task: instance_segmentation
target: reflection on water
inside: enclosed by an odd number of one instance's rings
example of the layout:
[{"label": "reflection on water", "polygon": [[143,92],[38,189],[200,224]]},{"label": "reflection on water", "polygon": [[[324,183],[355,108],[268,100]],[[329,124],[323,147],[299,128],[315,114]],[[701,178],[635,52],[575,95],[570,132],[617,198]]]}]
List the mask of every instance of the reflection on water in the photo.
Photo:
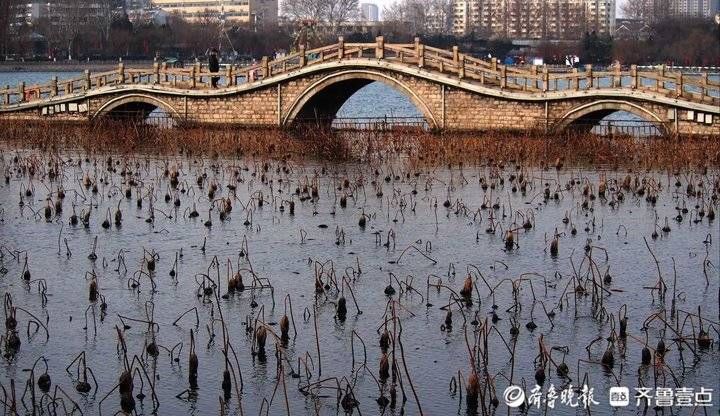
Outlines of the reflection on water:
[{"label": "reflection on water", "polygon": [[[86,414],[99,414],[100,400],[116,385],[125,364],[118,354],[117,326],[123,334],[130,358],[137,354],[154,383],[162,414],[215,414],[220,408],[222,372],[226,367],[218,307],[222,313],[243,381],[242,404],[244,414],[260,414],[264,399],[272,414],[303,414],[342,414],[332,385],[350,383],[363,414],[378,414],[379,329],[387,316],[388,300],[393,298],[403,331],[395,352],[407,399],[404,414],[420,414],[411,388],[415,390],[425,415],[465,414],[465,399],[448,387],[460,371],[466,380],[472,367],[468,350],[479,341],[475,361],[483,386],[488,373],[500,403],[497,415],[508,412],[501,396],[509,380],[533,388],[540,347],[552,355],[553,363],[545,361],[546,388],[589,383],[599,404],[591,409],[595,415],[614,415],[607,403],[610,386],[659,386],[719,389],[720,354],[716,343],[706,350],[692,342],[693,329],[685,317],[702,309],[705,330],[718,339],[718,226],[707,219],[711,208],[718,211],[719,171],[629,173],[572,167],[551,171],[516,165],[413,168],[401,165],[322,164],[308,160],[285,163],[244,158],[138,154],[127,156],[70,150],[54,155],[7,147],[0,157],[0,169],[7,177],[0,186],[1,289],[19,306],[48,324],[49,341],[41,330],[28,338],[25,329],[32,317],[18,310],[18,333],[22,343],[14,356],[0,363],[0,381],[7,389],[12,378],[20,391],[35,360],[46,357],[53,385],[61,386]],[[279,377],[275,337],[268,335],[265,362],[253,353],[254,340],[245,323],[260,319],[279,335],[281,319],[290,306],[285,295],[291,295],[294,327],[283,353],[287,360]],[[100,388],[86,395],[76,391],[76,372],[64,370],[82,350]],[[663,366],[641,366],[644,342],[654,348],[662,338],[668,347]],[[190,329],[195,330],[199,388],[186,400],[189,378]],[[474,277],[471,307],[453,303],[453,293],[461,292],[468,270]],[[121,407],[117,390],[102,405],[103,414],[113,414]],[[677,335],[658,319],[642,323],[656,312],[690,340],[678,346]],[[240,269],[245,290],[228,293],[228,278]],[[657,298],[658,272],[645,237],[669,290],[664,301]],[[92,276],[93,272],[106,309],[88,299]],[[149,414],[153,407],[146,380],[144,402],[137,401],[137,413]],[[612,372],[598,364],[606,350],[615,354]],[[619,338],[619,312],[628,317],[627,338]],[[346,297],[346,321],[338,318],[339,296]],[[401,414],[402,392],[397,384],[398,404],[384,414]],[[558,404],[552,414],[572,415],[577,410]],[[240,415],[234,389],[227,412]],[[308,385],[322,380],[325,389],[304,394]],[[554,366],[563,362],[570,368],[566,377],[559,376]],[[160,345],[157,358],[147,354],[149,344]],[[274,288],[251,290],[258,279]],[[558,255],[553,255],[552,237],[557,236]],[[452,303],[451,326],[447,320],[447,303]],[[503,239],[513,229],[513,243]],[[389,380],[382,393],[388,398]],[[386,295],[389,284],[396,294]]]}]

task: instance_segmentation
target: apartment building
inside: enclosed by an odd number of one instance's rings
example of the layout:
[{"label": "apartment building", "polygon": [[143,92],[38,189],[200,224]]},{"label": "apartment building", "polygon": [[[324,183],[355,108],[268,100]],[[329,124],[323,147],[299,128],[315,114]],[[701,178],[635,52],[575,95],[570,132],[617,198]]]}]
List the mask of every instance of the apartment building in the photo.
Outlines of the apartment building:
[{"label": "apartment building", "polygon": [[613,33],[615,23],[615,0],[455,0],[453,12],[453,32],[457,35],[465,35],[473,32],[484,37],[499,37],[515,39],[572,39],[581,37],[586,31],[596,31],[600,33]]},{"label": "apartment building", "polygon": [[254,25],[260,25],[268,23],[276,23],[278,14],[278,0],[152,0],[152,6],[164,10],[169,13],[176,13],[186,19],[193,21],[204,19],[218,19],[236,23],[246,23]]},{"label": "apartment building", "polygon": [[720,13],[720,0],[671,0],[670,5],[670,13],[675,16],[696,17],[712,18],[718,13]]},{"label": "apartment building", "polygon": [[360,6],[360,16],[362,21],[375,22],[379,21],[379,9],[377,5],[373,3],[360,3],[359,8]]}]

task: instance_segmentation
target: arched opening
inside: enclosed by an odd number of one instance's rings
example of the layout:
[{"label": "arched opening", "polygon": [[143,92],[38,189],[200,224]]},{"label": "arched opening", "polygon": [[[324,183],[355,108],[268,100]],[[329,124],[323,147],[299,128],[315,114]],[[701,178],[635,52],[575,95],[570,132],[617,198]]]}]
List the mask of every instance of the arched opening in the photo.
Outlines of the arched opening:
[{"label": "arched opening", "polygon": [[667,131],[665,124],[658,116],[642,107],[629,102],[616,100],[604,100],[581,106],[572,110],[563,116],[559,124],[559,130],[568,130],[573,132],[588,133],[604,136],[619,136],[648,137],[665,135]]},{"label": "arched opening", "polygon": [[435,119],[425,103],[409,88],[392,77],[370,71],[346,71],[328,76],[308,87],[292,105],[284,120],[284,125],[309,125],[340,129],[381,129],[401,126],[428,129],[438,128]]},{"label": "arched opening", "polygon": [[170,104],[157,98],[143,95],[130,95],[117,98],[109,101],[102,106],[95,114],[94,118],[136,122],[150,126],[167,128],[176,126],[179,117],[177,113]]}]

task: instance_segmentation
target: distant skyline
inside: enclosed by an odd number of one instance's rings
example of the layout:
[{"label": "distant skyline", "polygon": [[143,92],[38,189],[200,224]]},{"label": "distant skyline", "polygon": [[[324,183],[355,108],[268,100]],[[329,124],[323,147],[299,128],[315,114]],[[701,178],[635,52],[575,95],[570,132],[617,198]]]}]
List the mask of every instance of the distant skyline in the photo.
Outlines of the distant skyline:
[{"label": "distant skyline", "polygon": [[[360,0],[361,3],[373,3],[378,5],[379,9],[380,19],[384,21],[383,10],[384,7],[393,3],[399,0]],[[629,0],[616,0],[616,17],[622,17],[621,9],[623,4],[624,4]]]}]

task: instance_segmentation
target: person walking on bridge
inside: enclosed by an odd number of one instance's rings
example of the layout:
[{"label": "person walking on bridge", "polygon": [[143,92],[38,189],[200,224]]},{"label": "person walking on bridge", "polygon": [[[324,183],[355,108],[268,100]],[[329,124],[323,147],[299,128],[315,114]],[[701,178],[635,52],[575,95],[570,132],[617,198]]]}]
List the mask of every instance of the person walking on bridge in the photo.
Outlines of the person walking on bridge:
[{"label": "person walking on bridge", "polygon": [[[218,53],[217,49],[213,48],[210,52],[210,55],[208,61],[208,68],[211,73],[218,73],[220,68],[219,69],[219,64]],[[217,88],[217,84],[220,77],[215,76],[211,76],[211,84],[212,88]]]}]

